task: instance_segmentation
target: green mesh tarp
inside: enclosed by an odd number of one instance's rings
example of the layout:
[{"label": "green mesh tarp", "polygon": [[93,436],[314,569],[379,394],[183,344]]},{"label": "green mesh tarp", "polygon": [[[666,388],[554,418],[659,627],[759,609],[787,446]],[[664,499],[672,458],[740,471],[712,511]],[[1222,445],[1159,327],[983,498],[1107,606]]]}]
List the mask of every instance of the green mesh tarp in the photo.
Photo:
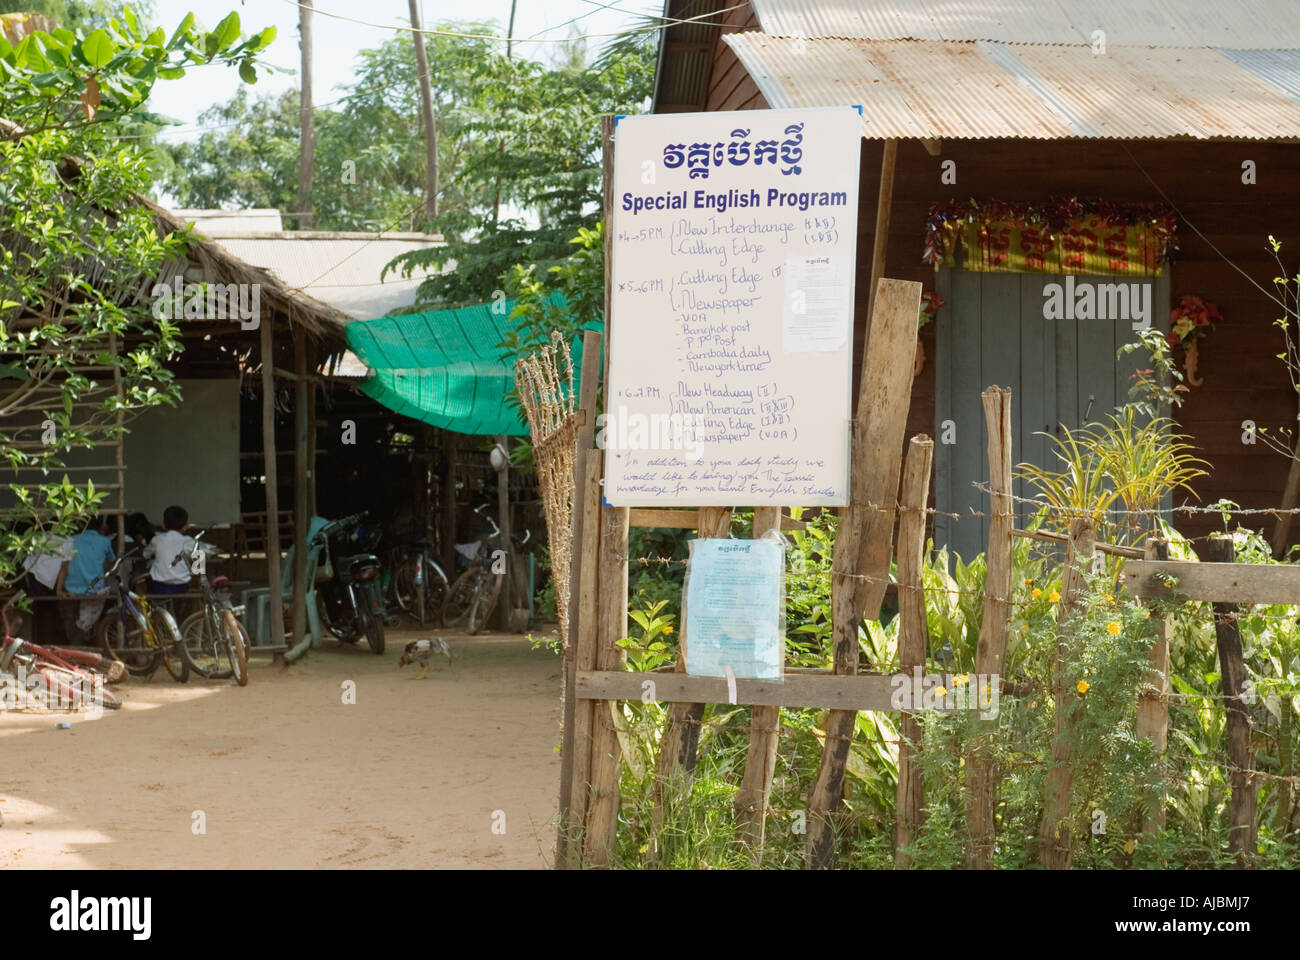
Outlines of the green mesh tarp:
[{"label": "green mesh tarp", "polygon": [[[372,371],[361,387],[362,392],[395,412],[438,427],[465,434],[522,436],[528,433],[521,411],[509,401],[514,384],[514,358],[502,360],[499,345],[505,338],[514,301],[492,304],[353,322],[346,327],[349,346]],[[581,341],[577,338],[572,345],[576,381],[581,362]]]}]

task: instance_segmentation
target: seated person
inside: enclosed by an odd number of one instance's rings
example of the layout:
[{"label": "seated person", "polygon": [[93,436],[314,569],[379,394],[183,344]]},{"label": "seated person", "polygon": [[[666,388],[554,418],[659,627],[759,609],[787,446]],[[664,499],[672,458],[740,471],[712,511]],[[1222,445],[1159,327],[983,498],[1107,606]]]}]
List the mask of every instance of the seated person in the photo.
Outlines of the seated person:
[{"label": "seated person", "polygon": [[152,595],[167,595],[182,594],[188,591],[191,578],[191,560],[195,545],[195,540],[182,532],[188,524],[187,510],[179,506],[170,506],[164,511],[163,520],[164,530],[151,538],[144,550],[144,557],[152,561],[150,567],[150,580],[148,592]]},{"label": "seated person", "polygon": [[49,645],[61,642],[58,609],[53,601],[41,602],[39,598],[51,598],[55,596],[59,578],[64,562],[72,557],[71,538],[54,535],[49,535],[44,549],[29,556],[23,561],[23,568],[26,572],[23,583],[24,590],[32,598],[33,638],[39,644]]},{"label": "seated person", "polygon": [[124,523],[124,530],[126,537],[126,550],[129,557],[123,565],[123,578],[126,583],[132,583],[147,570],[147,562],[143,557],[143,551],[156,532],[154,527],[144,513],[135,513],[127,516]]},{"label": "seated person", "polygon": [[85,530],[73,538],[70,544],[70,559],[63,562],[56,586],[58,596],[70,596],[80,602],[60,604],[66,634],[69,640],[83,644],[89,643],[89,631],[99,617],[104,605],[103,597],[110,591],[103,575],[111,566],[114,560],[112,541],[109,537],[109,522],[106,516],[97,516],[90,519]]}]

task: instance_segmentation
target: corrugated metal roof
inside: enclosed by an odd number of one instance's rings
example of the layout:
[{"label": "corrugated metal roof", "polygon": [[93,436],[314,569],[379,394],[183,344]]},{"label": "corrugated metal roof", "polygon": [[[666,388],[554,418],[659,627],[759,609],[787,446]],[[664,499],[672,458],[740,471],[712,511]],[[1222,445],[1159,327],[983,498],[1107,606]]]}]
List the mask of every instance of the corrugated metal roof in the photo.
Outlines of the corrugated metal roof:
[{"label": "corrugated metal roof", "polygon": [[724,36],[772,108],[848,105],[864,106],[864,136],[871,138],[1192,138],[1269,139],[1300,138],[1300,52],[1263,57],[1259,52],[1206,50],[1189,56],[1185,50],[1109,47],[1105,56],[1095,56],[1088,46],[777,37],[751,32]]},{"label": "corrugated metal roof", "polygon": [[205,234],[215,231],[225,234],[257,232],[280,231],[284,230],[281,213],[277,208],[252,208],[230,211],[215,209],[182,209],[172,210],[175,215],[198,226],[198,231]]},{"label": "corrugated metal roof", "polygon": [[402,253],[441,245],[441,238],[433,235],[404,235],[330,234],[325,232],[258,234],[229,231],[223,233],[199,226],[202,233],[243,260],[269,270],[280,280],[357,319],[366,320],[385,315],[394,308],[412,306],[416,289],[427,274],[417,271],[408,279],[392,272],[381,283],[380,276],[386,263]]},{"label": "corrugated metal roof", "polygon": [[1221,47],[1236,49],[1300,49],[1300,4],[1292,0],[959,0],[750,0],[765,33],[776,36],[895,40],[993,41],[1011,43],[1092,44],[1094,30],[1103,30],[1107,47],[1128,45],[1141,46]]}]

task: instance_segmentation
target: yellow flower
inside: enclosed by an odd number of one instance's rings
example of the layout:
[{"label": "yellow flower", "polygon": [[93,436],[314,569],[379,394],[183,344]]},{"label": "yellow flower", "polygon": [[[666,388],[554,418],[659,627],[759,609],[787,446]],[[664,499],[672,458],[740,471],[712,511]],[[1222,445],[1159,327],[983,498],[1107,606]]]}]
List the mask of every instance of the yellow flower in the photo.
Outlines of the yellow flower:
[{"label": "yellow flower", "polygon": [[1052,603],[1056,603],[1060,600],[1060,596],[1059,592],[1053,590],[1049,596],[1049,601]]},{"label": "yellow flower", "polygon": [[954,676],[953,681],[956,686],[968,684],[969,680],[968,676],[965,674],[962,674]]},{"label": "yellow flower", "polygon": [[673,634],[673,626],[665,626],[663,629],[664,634]]},{"label": "yellow flower", "polygon": [[1032,578],[1025,578],[1024,582],[1025,586],[1032,586],[1033,582]]},{"label": "yellow flower", "polygon": [[946,688],[941,685],[934,688],[934,693],[936,697],[942,697],[946,696]]},{"label": "yellow flower", "polygon": [[1021,629],[1022,632],[1028,632],[1029,630],[1029,625],[1027,624],[1022,624]]},{"label": "yellow flower", "polygon": [[1129,839],[1124,845],[1124,850],[1126,854],[1132,854],[1137,846],[1137,841],[1134,839]]},{"label": "yellow flower", "polygon": [[1078,693],[1082,695],[1087,693],[1090,688],[1090,684],[1086,681],[1082,680],[1078,682],[1076,688]]},{"label": "yellow flower", "polygon": [[1113,595],[1108,594],[1104,597],[1111,606],[1115,605],[1116,601]]},{"label": "yellow flower", "polygon": [[1112,636],[1116,636],[1120,633],[1121,626],[1118,621],[1110,621],[1107,625],[1107,633]]},{"label": "yellow flower", "polygon": [[1041,588],[1033,588],[1031,595],[1033,599],[1040,599],[1042,596],[1042,592]]}]

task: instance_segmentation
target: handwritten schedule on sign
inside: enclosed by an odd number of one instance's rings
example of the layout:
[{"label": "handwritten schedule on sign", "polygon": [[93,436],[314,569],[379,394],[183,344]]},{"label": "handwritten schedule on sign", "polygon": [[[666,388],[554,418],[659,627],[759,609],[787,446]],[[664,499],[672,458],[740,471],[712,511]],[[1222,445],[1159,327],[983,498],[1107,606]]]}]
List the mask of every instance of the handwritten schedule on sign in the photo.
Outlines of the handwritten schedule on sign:
[{"label": "handwritten schedule on sign", "polygon": [[604,497],[618,506],[835,505],[847,504],[852,332],[861,119],[856,107],[623,117],[616,126],[610,340],[610,389],[597,437],[607,449]]}]

